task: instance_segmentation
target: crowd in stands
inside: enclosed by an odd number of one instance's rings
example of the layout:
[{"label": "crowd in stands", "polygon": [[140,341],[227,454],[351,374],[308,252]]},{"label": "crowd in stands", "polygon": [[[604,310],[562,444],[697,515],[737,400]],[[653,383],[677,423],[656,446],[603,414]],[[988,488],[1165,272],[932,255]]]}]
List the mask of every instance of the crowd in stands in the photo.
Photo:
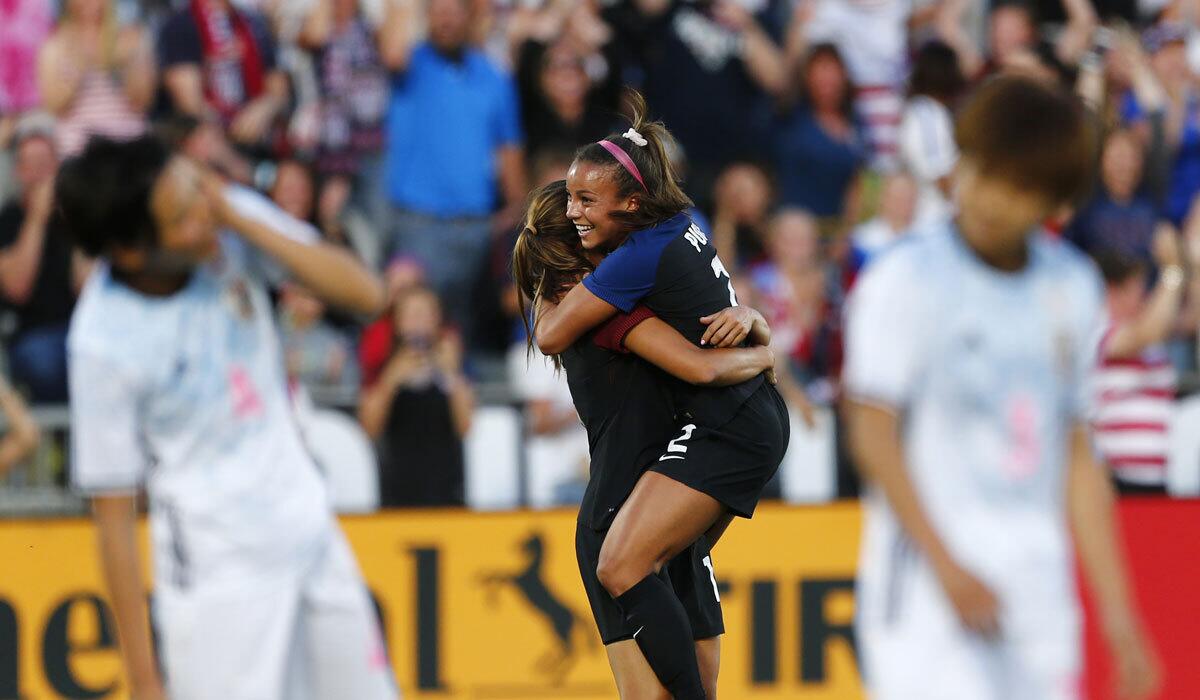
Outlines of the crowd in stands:
[{"label": "crowd in stands", "polygon": [[[675,152],[700,224],[711,233],[743,302],[762,310],[775,332],[781,388],[802,423],[838,401],[843,303],[862,267],[898,240],[930,231],[953,210],[954,111],[973,87],[997,74],[1019,74],[1077,91],[1092,109],[1097,130],[1097,182],[1090,197],[1046,226],[1096,259],[1108,285],[1111,316],[1098,381],[1098,446],[1128,486],[1162,486],[1170,402],[1196,364],[1200,266],[1200,49],[1200,2],[1194,0],[67,0],[0,0],[0,291],[8,378],[34,405],[68,400],[64,343],[72,306],[90,268],[58,228],[50,192],[57,165],[97,134],[123,139],[152,130],[234,180],[268,193],[278,205],[360,256],[386,278],[392,305],[379,320],[329,314],[307,290],[291,284],[277,290],[278,321],[288,370],[299,386],[353,409],[378,448],[384,505],[453,504],[463,502],[463,447],[481,385],[504,384],[525,409],[530,445],[558,466],[534,475],[529,498],[545,506],[568,499],[586,461],[586,445],[560,376],[524,356],[524,331],[507,261],[528,189],[564,177],[575,149],[621,127],[622,87],[634,86],[679,140]],[[9,418],[18,447],[36,444],[21,420]],[[12,393],[0,385],[0,405],[8,412]],[[0,442],[0,469],[11,447]]]}]

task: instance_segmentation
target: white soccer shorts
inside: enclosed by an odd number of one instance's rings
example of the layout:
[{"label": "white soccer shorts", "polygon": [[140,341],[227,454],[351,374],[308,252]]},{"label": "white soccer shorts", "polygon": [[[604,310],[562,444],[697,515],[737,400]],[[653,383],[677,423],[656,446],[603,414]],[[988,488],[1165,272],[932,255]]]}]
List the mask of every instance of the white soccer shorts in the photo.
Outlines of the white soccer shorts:
[{"label": "white soccer shorts", "polygon": [[306,576],[249,581],[233,590],[178,590],[160,586],[153,601],[168,694],[174,700],[283,700],[394,700],[399,697],[387,660],[375,612],[350,547],[338,530],[321,558]]},{"label": "white soccer shorts", "polygon": [[966,630],[959,622],[934,575],[922,561],[914,560],[900,578],[873,590],[879,603],[859,618],[857,628],[864,680],[870,700],[1083,700],[1079,627],[1074,600],[1063,600],[1061,606],[1040,605],[1043,615],[1028,609],[1009,615],[1020,603],[1010,600],[1003,602],[1000,637],[992,642]]}]

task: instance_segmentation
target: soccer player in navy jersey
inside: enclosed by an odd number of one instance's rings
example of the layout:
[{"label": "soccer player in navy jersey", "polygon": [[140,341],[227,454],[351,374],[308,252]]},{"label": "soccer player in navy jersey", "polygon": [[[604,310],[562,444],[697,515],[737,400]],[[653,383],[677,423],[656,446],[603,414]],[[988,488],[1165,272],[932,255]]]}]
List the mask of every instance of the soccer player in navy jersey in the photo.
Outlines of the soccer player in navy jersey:
[{"label": "soccer player in navy jersey", "polygon": [[[672,383],[676,438],[669,441],[621,507],[603,543],[596,574],[602,586],[614,598],[637,634],[639,647],[665,687],[677,698],[705,698],[685,612],[669,588],[654,574],[662,565],[702,536],[714,542],[735,515],[750,518],[764,487],[780,465],[790,437],[787,409],[775,388],[760,376],[726,387],[697,387],[679,382]],[[556,304],[546,301],[538,307],[534,338],[547,355],[560,354],[591,329],[618,314],[645,306],[696,346],[732,346],[746,339],[751,322],[736,314],[713,315],[738,303],[731,281],[707,236],[686,213],[692,204],[679,186],[665,149],[672,137],[663,125],[646,121],[644,100],[634,92],[634,128],[581,149],[567,174],[568,213],[584,250],[607,255],[585,279]]]},{"label": "soccer player in navy jersey", "polygon": [[[600,584],[596,574],[602,546],[615,515],[646,468],[657,460],[665,443],[674,436],[675,421],[669,374],[689,384],[723,386],[741,383],[773,368],[769,329],[760,314],[744,307],[731,310],[749,318],[756,348],[707,350],[697,347],[643,306],[630,315],[622,314],[587,333],[553,360],[566,369],[573,401],[587,431],[591,456],[590,477],[577,522],[576,549],[581,576],[622,700],[659,700],[667,692],[647,663],[620,608]],[[566,218],[566,183],[560,180],[536,191],[531,197],[525,224],[513,251],[513,271],[520,290],[535,308],[557,300],[596,266],[585,256],[574,224]],[[709,541],[703,538],[686,547],[658,572],[685,608],[706,692],[714,696],[719,664],[719,636],[724,630]]]}]

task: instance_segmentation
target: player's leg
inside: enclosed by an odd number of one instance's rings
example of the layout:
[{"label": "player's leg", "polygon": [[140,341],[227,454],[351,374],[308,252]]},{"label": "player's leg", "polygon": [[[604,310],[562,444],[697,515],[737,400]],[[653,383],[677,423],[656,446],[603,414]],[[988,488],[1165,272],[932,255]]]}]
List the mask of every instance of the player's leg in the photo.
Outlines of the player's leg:
[{"label": "player's leg", "polygon": [[720,662],[720,636],[697,640],[695,644],[697,658],[699,664],[701,677],[705,691],[707,700],[715,700],[717,696],[717,685]]},{"label": "player's leg", "polygon": [[1084,697],[1082,659],[1081,621],[1073,591],[1065,591],[1057,604],[1033,604],[1022,617],[1021,629],[1010,635],[1010,657],[1015,667],[1013,673],[1014,697],[1033,697],[1048,700],[1080,700]]},{"label": "player's leg", "polygon": [[399,696],[393,680],[375,610],[351,550],[342,533],[337,531],[325,555],[306,583],[301,600],[300,621],[304,636],[304,656],[297,665],[306,676],[309,696],[317,700],[328,698],[354,698],[358,700],[393,700]]},{"label": "player's leg", "polygon": [[663,686],[646,660],[636,641],[629,639],[605,645],[608,661],[616,683],[620,700],[670,700],[671,695]]},{"label": "player's leg", "polygon": [[866,603],[856,622],[866,694],[870,700],[1004,700],[1012,696],[1005,692],[1004,653],[1000,642],[986,639],[964,628],[951,609],[933,573],[920,560],[906,556],[890,575],[875,582],[882,585],[882,595],[873,596],[875,604]]},{"label": "player's leg", "polygon": [[661,566],[704,534],[722,514],[724,507],[712,497],[661,474],[647,471],[641,478],[615,519],[602,547],[596,577],[620,607],[628,624],[636,630],[634,637],[663,685],[677,698],[704,698],[704,692],[694,648],[694,639],[687,612],[670,587],[656,573]]},{"label": "player's leg", "polygon": [[154,595],[155,622],[159,637],[167,694],[173,700],[208,700],[212,698],[235,700],[253,700],[283,697],[288,661],[295,643],[299,605],[299,585],[292,581],[259,581],[250,590],[220,591],[188,589],[180,592],[161,585]]}]

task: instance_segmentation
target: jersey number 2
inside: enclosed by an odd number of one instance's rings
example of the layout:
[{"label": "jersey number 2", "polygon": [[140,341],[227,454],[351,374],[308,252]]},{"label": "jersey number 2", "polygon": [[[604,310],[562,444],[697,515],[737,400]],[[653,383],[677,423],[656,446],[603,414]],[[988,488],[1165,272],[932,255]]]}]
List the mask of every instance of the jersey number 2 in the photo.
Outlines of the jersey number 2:
[{"label": "jersey number 2", "polygon": [[727,270],[717,255],[714,255],[711,264],[714,275],[718,278],[724,276],[728,281],[728,287],[730,303],[730,307],[736,307],[738,304],[735,291],[733,286],[731,277]]}]

